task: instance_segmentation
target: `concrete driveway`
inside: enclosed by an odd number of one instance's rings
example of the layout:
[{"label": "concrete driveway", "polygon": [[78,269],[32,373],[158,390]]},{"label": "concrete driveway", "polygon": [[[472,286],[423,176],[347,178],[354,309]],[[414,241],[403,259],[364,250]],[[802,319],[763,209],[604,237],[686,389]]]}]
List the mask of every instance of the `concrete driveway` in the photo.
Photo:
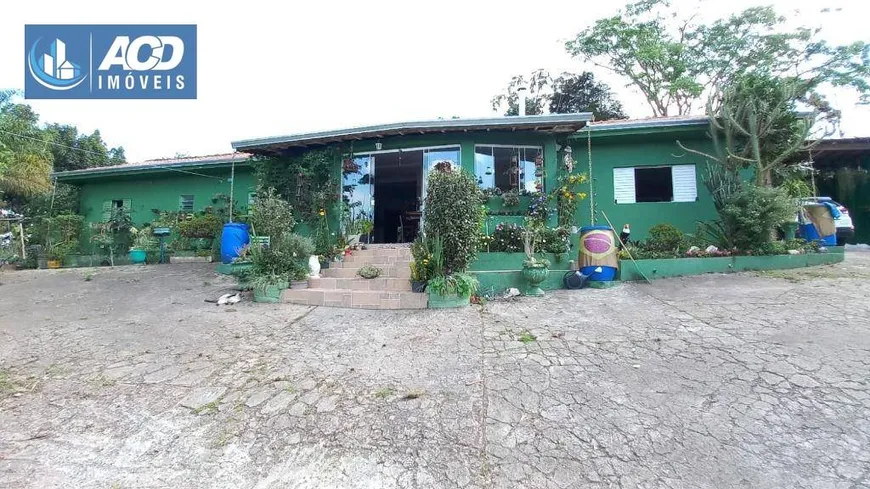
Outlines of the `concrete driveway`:
[{"label": "concrete driveway", "polygon": [[483,487],[487,488],[664,487],[858,488],[870,486],[870,253],[850,253],[845,264],[764,274],[715,275],[659,281],[651,285],[629,284],[606,290],[558,291],[543,298],[496,302],[459,311],[367,311],[243,303],[221,308],[207,302],[232,284],[209,267],[190,265],[2,273],[0,291],[0,487],[31,488],[76,487],[100,488],[189,487],[238,488],[398,488]]}]

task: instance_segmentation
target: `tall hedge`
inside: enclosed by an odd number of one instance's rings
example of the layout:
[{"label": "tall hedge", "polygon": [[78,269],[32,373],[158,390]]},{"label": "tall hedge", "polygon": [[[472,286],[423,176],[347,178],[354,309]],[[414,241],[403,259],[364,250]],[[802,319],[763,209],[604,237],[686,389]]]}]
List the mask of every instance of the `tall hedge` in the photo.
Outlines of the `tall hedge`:
[{"label": "tall hedge", "polygon": [[425,205],[425,218],[424,231],[427,238],[442,237],[444,250],[444,274],[450,274],[466,271],[476,256],[478,237],[484,220],[484,211],[481,205],[482,196],[476,180],[473,176],[463,171],[455,170],[446,165],[439,165],[429,175]]}]

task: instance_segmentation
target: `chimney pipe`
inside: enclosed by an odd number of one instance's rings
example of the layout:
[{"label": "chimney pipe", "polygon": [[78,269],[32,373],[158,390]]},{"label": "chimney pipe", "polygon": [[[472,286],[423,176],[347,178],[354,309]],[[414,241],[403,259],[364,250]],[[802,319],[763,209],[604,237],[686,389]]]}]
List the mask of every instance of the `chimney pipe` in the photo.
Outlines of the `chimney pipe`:
[{"label": "chimney pipe", "polygon": [[526,115],[526,92],[527,88],[524,84],[520,84],[517,89],[518,99],[518,116],[522,117]]}]

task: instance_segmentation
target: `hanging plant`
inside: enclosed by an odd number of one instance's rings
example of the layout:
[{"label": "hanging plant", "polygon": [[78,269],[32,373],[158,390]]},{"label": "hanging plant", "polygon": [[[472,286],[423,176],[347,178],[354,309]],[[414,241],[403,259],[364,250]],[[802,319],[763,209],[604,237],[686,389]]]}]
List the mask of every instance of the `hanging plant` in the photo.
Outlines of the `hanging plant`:
[{"label": "hanging plant", "polygon": [[556,207],[559,226],[570,226],[574,224],[574,219],[577,208],[578,202],[586,198],[588,193],[581,191],[580,187],[588,181],[586,174],[567,174],[559,177],[558,182],[558,186],[551,192],[551,196],[556,202]]},{"label": "hanging plant", "polygon": [[342,163],[342,169],[344,173],[359,173],[360,169],[360,165],[355,162],[353,158],[345,158]]}]

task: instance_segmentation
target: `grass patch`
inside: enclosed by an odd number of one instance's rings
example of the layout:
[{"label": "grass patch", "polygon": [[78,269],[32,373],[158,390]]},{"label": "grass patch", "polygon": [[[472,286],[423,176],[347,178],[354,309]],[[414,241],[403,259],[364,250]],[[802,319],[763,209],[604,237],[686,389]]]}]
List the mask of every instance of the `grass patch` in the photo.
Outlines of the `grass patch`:
[{"label": "grass patch", "polygon": [[198,415],[211,414],[216,413],[220,404],[220,400],[216,400],[209,403],[202,405],[195,409],[193,409],[193,413]]},{"label": "grass patch", "polygon": [[396,390],[390,387],[386,387],[381,389],[376,392],[375,393],[375,397],[380,399],[384,399],[393,396],[396,392]]},{"label": "grass patch", "polygon": [[91,273],[87,273],[84,278],[85,283],[86,282],[88,282],[92,281],[95,274],[92,271]]},{"label": "grass patch", "polygon": [[517,340],[525,344],[526,344],[537,341],[537,337],[530,332],[528,331],[524,331],[524,332],[520,334],[517,338]]},{"label": "grass patch", "polygon": [[90,383],[93,385],[99,387],[109,387],[113,386],[118,382],[114,379],[102,375],[90,379]]},{"label": "grass patch", "polygon": [[24,386],[19,382],[15,379],[9,371],[5,369],[0,369],[0,392],[4,392],[13,393],[22,390]]},{"label": "grass patch", "polygon": [[424,393],[423,391],[418,391],[415,390],[407,392],[402,398],[404,400],[411,400],[416,399],[421,397]]}]

